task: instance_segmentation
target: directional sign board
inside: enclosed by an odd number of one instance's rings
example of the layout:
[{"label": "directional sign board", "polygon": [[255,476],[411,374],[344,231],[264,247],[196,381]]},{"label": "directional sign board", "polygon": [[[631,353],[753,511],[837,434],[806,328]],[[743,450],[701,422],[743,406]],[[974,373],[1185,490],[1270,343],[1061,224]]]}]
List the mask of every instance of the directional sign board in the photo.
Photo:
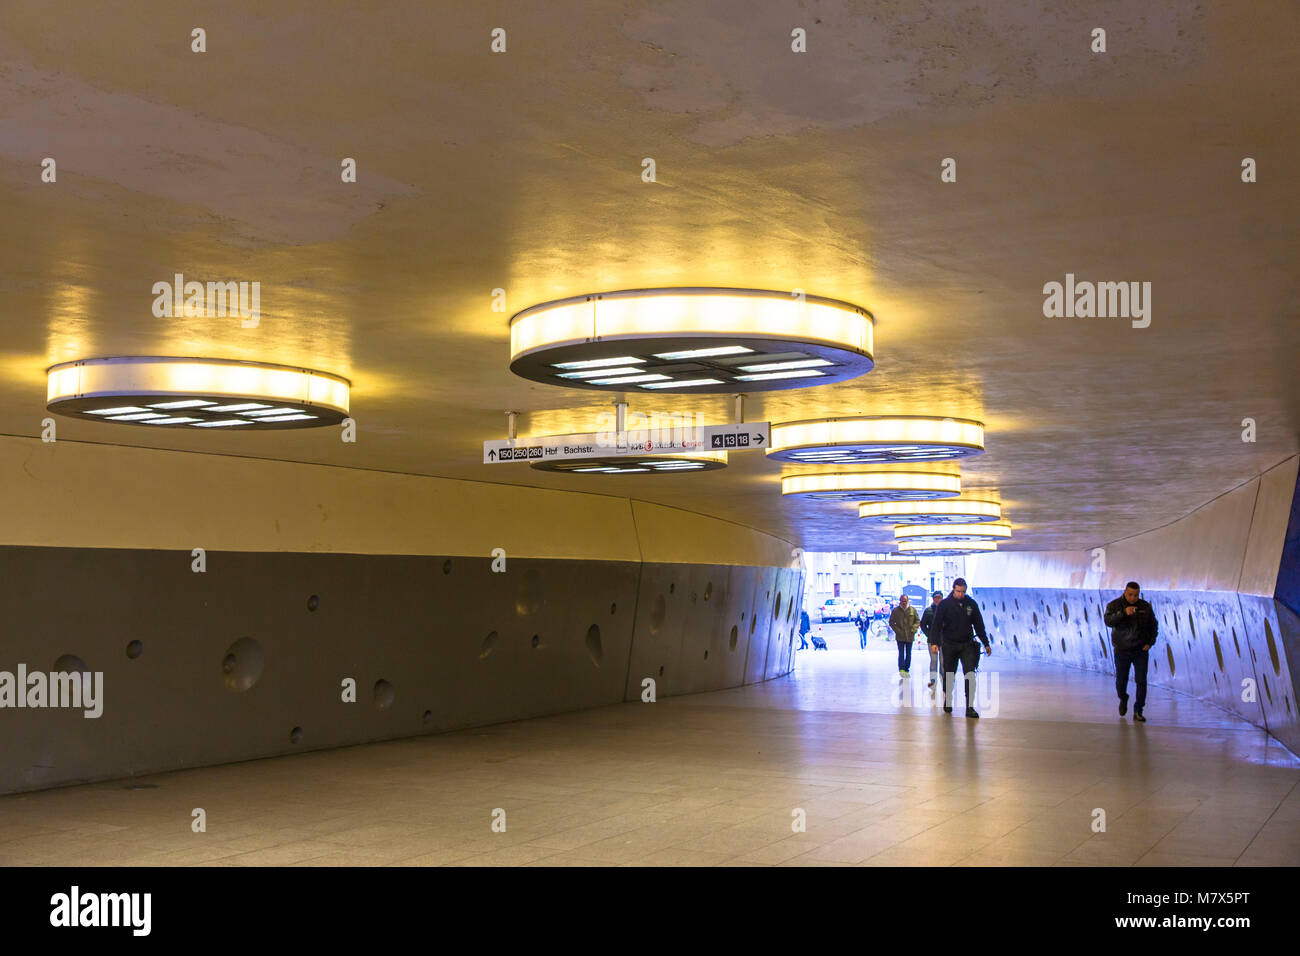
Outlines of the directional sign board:
[{"label": "directional sign board", "polygon": [[483,443],[483,462],[489,464],[608,457],[629,455],[688,454],[695,452],[764,450],[770,442],[770,422],[656,429],[618,433],[612,432],[490,440]]}]

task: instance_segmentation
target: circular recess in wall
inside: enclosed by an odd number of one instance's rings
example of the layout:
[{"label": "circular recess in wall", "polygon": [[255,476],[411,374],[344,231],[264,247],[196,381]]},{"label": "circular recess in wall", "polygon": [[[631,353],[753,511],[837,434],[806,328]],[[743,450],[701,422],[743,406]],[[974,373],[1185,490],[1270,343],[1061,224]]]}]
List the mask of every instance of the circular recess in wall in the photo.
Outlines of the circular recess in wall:
[{"label": "circular recess in wall", "polygon": [[1180,633],[1180,628],[1179,617],[1175,609],[1173,616],[1173,621],[1176,633]]},{"label": "circular recess in wall", "polygon": [[539,634],[533,634],[531,640],[531,646],[534,648],[539,648],[541,643]]},{"label": "circular recess in wall", "polygon": [[373,702],[376,709],[383,710],[389,709],[392,705],[395,699],[395,690],[392,684],[383,678],[376,681],[373,690]]},{"label": "circular recess in wall", "polygon": [[427,724],[431,722],[433,716],[432,711],[426,709],[423,713],[422,718],[422,722]]},{"label": "circular recess in wall", "polygon": [[704,600],[709,601],[711,597],[713,590],[713,585],[711,581],[707,581],[704,593]]},{"label": "circular recess in wall", "polygon": [[1082,607],[1085,619],[1085,623],[1090,623],[1089,612],[1086,604],[1083,604]]},{"label": "circular recess in wall", "polygon": [[734,624],[730,631],[729,642],[729,648],[732,652],[736,649],[738,642],[738,627]]},{"label": "circular recess in wall", "polygon": [[85,663],[79,656],[68,654],[64,654],[55,659],[52,669],[53,673],[89,673],[89,669]]},{"label": "circular recess in wall", "polygon": [[1189,608],[1188,615],[1189,627],[1192,640],[1196,638],[1195,629],[1194,618],[1191,610]]},{"label": "circular recess in wall", "polygon": [[320,601],[319,596],[315,594],[309,596],[307,603],[307,608],[310,612],[314,612],[318,609]]},{"label": "circular recess in wall", "polygon": [[1036,630],[1039,626],[1039,621],[1036,612],[1033,612],[1032,616],[1033,626]]},{"label": "circular recess in wall", "polygon": [[615,616],[617,608],[616,603],[611,603],[610,608],[610,614]]},{"label": "circular recess in wall", "polygon": [[301,742],[303,738],[303,730],[299,725],[292,728],[290,735],[290,743],[297,744]]},{"label": "circular recess in wall", "polygon": [[1168,663],[1171,674],[1171,676],[1176,676],[1176,670],[1174,658],[1172,652],[1172,646],[1168,643],[1166,643],[1166,650]]},{"label": "circular recess in wall", "polygon": [[1271,694],[1271,689],[1266,674],[1261,674],[1261,679],[1265,689],[1270,705],[1274,704]]},{"label": "circular recess in wall", "polygon": [[543,600],[543,587],[540,572],[535,568],[528,568],[521,577],[515,600],[515,609],[517,616],[524,617],[535,614],[540,608]]},{"label": "circular recess in wall", "polygon": [[773,612],[773,619],[775,620],[779,618],[780,614],[782,598],[781,594],[778,593]]},{"label": "circular recess in wall", "polygon": [[1065,639],[1061,637],[1060,641],[1061,649],[1062,653],[1066,653],[1066,646]]},{"label": "circular recess in wall", "polygon": [[703,659],[707,661],[709,656],[709,652],[706,648],[703,653]]},{"label": "circular recess in wall", "polygon": [[1019,648],[1018,635],[1013,635],[1013,644],[1018,651]]},{"label": "circular recess in wall", "polygon": [[754,634],[756,626],[757,619],[757,615],[755,615],[750,618],[750,622],[749,633],[751,637]]},{"label": "circular recess in wall", "polygon": [[658,675],[662,677],[664,673],[664,666],[661,665],[658,672]]},{"label": "circular recess in wall", "polygon": [[1220,671],[1224,671],[1224,661],[1221,646],[1217,635],[1217,631],[1212,631],[1212,639],[1218,665]]},{"label": "circular recess in wall", "polygon": [[1236,652],[1240,659],[1242,655],[1240,648],[1238,638],[1235,631],[1235,627],[1232,627],[1231,630],[1232,635]]},{"label": "circular recess in wall", "polygon": [[58,364],[47,369],[47,409],[58,414],[92,421],[188,429],[228,429],[246,431],[315,427],[338,424],[348,415],[350,382],[337,375],[301,368],[235,360],[146,356],[121,356],[86,359]]},{"label": "circular recess in wall", "polygon": [[452,560],[449,558],[444,560],[442,568],[444,575],[450,575],[452,572]]},{"label": "circular recess in wall", "polygon": [[260,643],[251,637],[244,637],[234,642],[228,649],[223,658],[222,666],[223,680],[227,689],[236,693],[246,691],[256,684],[262,674],[264,667],[264,654]]},{"label": "circular recess in wall", "polygon": [[765,454],[774,459],[806,464],[880,464],[897,462],[954,460],[980,454],[984,451],[984,428],[981,422],[961,419],[914,416],[864,416],[780,423],[771,425],[771,443]]},{"label": "circular recess in wall", "polygon": [[1099,634],[1098,638],[1101,649],[1101,653],[1104,659],[1107,656],[1106,651],[1106,646],[1105,641]]},{"label": "circular recess in wall", "polygon": [[781,479],[783,496],[803,496],[815,500],[857,501],[920,500],[938,499],[959,496],[961,488],[959,475],[953,473],[909,471],[887,471],[882,470],[848,473],[816,473],[785,476]]},{"label": "circular recess in wall", "polygon": [[728,455],[726,451],[713,452],[701,450],[687,454],[649,454],[632,456],[620,455],[592,458],[558,458],[539,460],[531,463],[531,467],[536,470],[574,474],[596,475],[655,474],[670,475],[723,469],[728,466]]},{"label": "circular recess in wall", "polygon": [[871,314],[856,305],[826,298],[768,290],[695,287],[628,290],[576,296],[532,306],[516,314],[510,321],[511,371],[530,380],[564,387],[626,392],[737,393],[831,384],[860,376],[873,368],[873,334]]},{"label": "circular recess in wall", "polygon": [[1280,660],[1274,634],[1269,620],[1265,617],[1264,622],[1267,649],[1269,653],[1271,664],[1276,674],[1280,674]]},{"label": "circular recess in wall", "polygon": [[1069,614],[1068,605],[1065,601],[1062,605],[1063,613],[1063,618],[1067,623],[1069,619]]},{"label": "circular recess in wall", "polygon": [[126,647],[126,656],[131,659],[137,659],[143,654],[143,645],[142,641],[136,639],[129,642]]},{"label": "circular recess in wall", "polygon": [[481,644],[481,648],[479,656],[480,660],[485,659],[495,650],[499,642],[499,636],[497,631],[492,630],[484,639]]},{"label": "circular recess in wall", "polygon": [[602,665],[603,657],[603,649],[600,631],[598,625],[594,624],[589,627],[585,637],[585,644],[586,650],[593,664],[598,668]]},{"label": "circular recess in wall", "polygon": [[669,591],[670,595],[671,594],[675,593],[675,582],[670,582]]}]

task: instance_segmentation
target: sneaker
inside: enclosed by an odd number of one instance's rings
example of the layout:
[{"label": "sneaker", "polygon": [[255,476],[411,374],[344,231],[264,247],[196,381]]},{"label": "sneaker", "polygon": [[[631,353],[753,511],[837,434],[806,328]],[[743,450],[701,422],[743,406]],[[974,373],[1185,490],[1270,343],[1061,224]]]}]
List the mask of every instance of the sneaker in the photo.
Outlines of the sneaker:
[{"label": "sneaker", "polygon": [[906,670],[904,670],[901,672],[904,677],[910,677],[910,671]]},{"label": "sneaker", "polygon": [[1119,706],[1119,715],[1124,716],[1127,712],[1128,699],[1129,698],[1125,697],[1120,699]]},{"label": "sneaker", "polygon": [[952,713],[952,707],[950,706],[946,706],[946,704],[943,708],[944,712],[950,714]]},{"label": "sneaker", "polygon": [[907,672],[903,670],[900,669],[898,673],[900,677],[905,677],[907,676]]},{"label": "sneaker", "polygon": [[1141,711],[1135,709],[1133,718],[1135,722],[1146,722],[1146,719],[1143,715]]},{"label": "sneaker", "polygon": [[967,707],[965,715],[968,718],[979,718],[980,715],[971,707]]},{"label": "sneaker", "polygon": [[936,687],[936,679],[932,678],[928,682],[928,687],[932,689]]}]

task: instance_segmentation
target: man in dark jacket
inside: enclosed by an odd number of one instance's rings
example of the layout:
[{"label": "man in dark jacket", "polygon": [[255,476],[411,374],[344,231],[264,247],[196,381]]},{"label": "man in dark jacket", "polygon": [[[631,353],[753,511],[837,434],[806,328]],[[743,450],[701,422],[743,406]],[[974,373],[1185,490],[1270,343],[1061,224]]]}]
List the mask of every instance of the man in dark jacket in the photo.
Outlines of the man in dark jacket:
[{"label": "man in dark jacket", "polygon": [[973,707],[976,687],[976,671],[979,661],[979,645],[975,644],[974,636],[978,637],[986,655],[991,654],[991,647],[978,606],[975,601],[966,595],[966,581],[958,577],[949,596],[940,602],[936,609],[932,626],[932,635],[937,635],[943,660],[944,686],[944,712],[951,713],[957,663],[961,662],[965,686],[966,716],[971,719],[980,717]]},{"label": "man in dark jacket", "polygon": [[1119,699],[1119,715],[1126,715],[1128,699],[1127,687],[1130,668],[1133,669],[1136,688],[1136,697],[1133,718],[1135,722],[1146,722],[1143,715],[1147,686],[1148,653],[1158,635],[1158,623],[1151,605],[1140,597],[1140,585],[1130,580],[1122,594],[1107,605],[1104,616],[1105,624],[1110,627],[1116,674],[1115,686]]},{"label": "man in dark jacket", "polygon": [[920,621],[920,629],[927,639],[930,658],[930,677],[928,687],[932,689],[936,686],[936,679],[939,669],[939,646],[937,634],[933,629],[934,616],[943,597],[942,592],[936,591],[932,595],[932,604],[925,609]]},{"label": "man in dark jacket", "polygon": [[894,634],[898,647],[899,677],[909,678],[912,647],[918,625],[918,618],[914,609],[909,606],[909,596],[903,593],[898,607],[892,611],[888,624]]},{"label": "man in dark jacket", "polygon": [[801,610],[799,633],[801,642],[800,649],[805,649],[809,646],[806,637],[811,629],[810,619],[806,610]]}]

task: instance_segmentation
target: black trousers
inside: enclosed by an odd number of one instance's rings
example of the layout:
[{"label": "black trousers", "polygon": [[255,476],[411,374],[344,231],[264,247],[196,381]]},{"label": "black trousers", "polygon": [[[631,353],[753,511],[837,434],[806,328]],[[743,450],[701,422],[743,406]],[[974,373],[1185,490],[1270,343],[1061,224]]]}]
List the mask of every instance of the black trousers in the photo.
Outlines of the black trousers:
[{"label": "black trousers", "polygon": [[941,646],[941,651],[944,679],[944,706],[951,707],[956,679],[957,663],[961,664],[965,686],[966,707],[970,708],[974,706],[976,686],[976,672],[979,661],[981,647],[979,643],[974,640],[959,644],[945,642]]},{"label": "black trousers", "polygon": [[1149,650],[1124,651],[1116,650],[1114,654],[1116,673],[1116,690],[1121,701],[1128,698],[1127,689],[1130,667],[1133,671],[1136,688],[1135,711],[1139,712],[1143,710],[1146,698]]}]

